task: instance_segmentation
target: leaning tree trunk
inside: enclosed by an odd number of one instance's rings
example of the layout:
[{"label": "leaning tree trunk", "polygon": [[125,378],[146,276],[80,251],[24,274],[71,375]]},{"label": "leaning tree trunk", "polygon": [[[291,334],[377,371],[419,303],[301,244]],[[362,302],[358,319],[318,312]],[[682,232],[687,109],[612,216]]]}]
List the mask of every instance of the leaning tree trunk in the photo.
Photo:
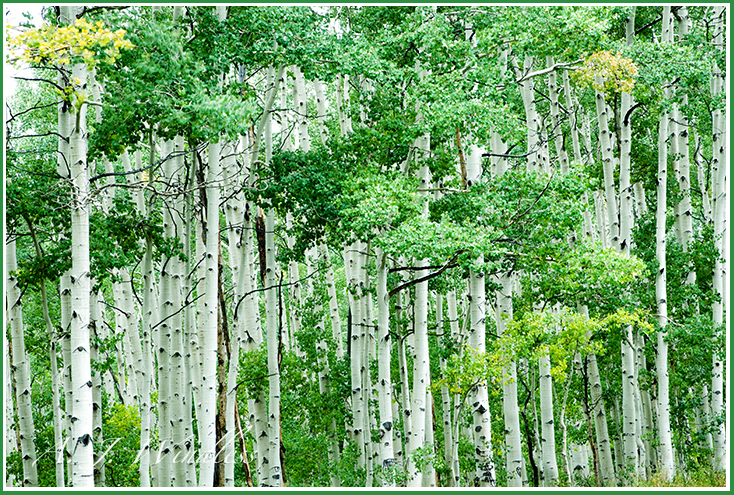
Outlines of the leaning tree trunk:
[{"label": "leaning tree trunk", "polygon": [[[17,273],[16,242],[14,238],[7,243],[6,254],[7,290],[6,294],[12,347],[12,364],[16,381],[15,386],[21,453],[23,468],[23,486],[33,488],[38,486],[38,478],[36,461],[35,428],[32,412],[31,395],[31,373],[29,357],[25,349],[24,330],[20,288],[18,284]],[[7,418],[9,422],[13,419]]]}]

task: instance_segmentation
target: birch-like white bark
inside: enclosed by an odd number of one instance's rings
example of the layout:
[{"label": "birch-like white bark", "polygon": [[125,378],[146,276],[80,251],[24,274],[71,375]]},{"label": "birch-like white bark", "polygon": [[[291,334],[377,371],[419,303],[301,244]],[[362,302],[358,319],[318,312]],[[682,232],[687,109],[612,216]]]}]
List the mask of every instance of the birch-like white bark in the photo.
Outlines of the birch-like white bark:
[{"label": "birch-like white bark", "polygon": [[549,353],[539,357],[539,374],[541,418],[542,426],[541,448],[545,486],[552,486],[557,483],[559,474],[556,458],[554,421],[553,406],[553,387],[551,373],[551,365]]},{"label": "birch-like white bark", "polygon": [[72,469],[71,460],[72,444],[71,440],[72,436],[71,429],[72,405],[71,370],[71,342],[70,335],[72,306],[71,305],[71,283],[69,275],[69,270],[60,277],[59,295],[61,310],[61,340],[62,348],[63,370],[62,374],[65,403],[64,427],[66,436],[65,447],[65,456],[67,464],[67,484],[72,486]]},{"label": "birch-like white bark", "polygon": [[[560,170],[562,174],[568,174],[569,163],[567,154],[564,148],[563,135],[560,123],[559,94],[556,71],[551,71],[548,75],[548,88],[550,101],[551,119],[551,129],[549,134],[553,136],[553,139],[557,158],[560,164]],[[548,67],[553,67],[555,64],[553,56],[546,56],[546,63]]]},{"label": "birch-like white bark", "polygon": [[[517,378],[516,363],[513,359],[503,369],[502,383],[503,391],[503,410],[505,421],[505,436],[507,483],[508,487],[522,487],[522,469],[523,459],[521,441],[521,436],[517,398]],[[507,324],[512,318],[513,313],[512,298],[512,274],[506,272],[499,275],[499,282],[502,288],[496,292],[496,322],[498,337],[503,335]]]},{"label": "birch-like white bark", "polygon": [[[96,445],[100,446],[100,449],[94,451],[94,483],[95,487],[105,487],[105,464],[104,453],[101,447],[103,444],[103,434],[102,401],[101,379],[99,371],[92,370],[93,425],[93,440]],[[100,304],[104,304],[104,299],[102,294],[97,290],[92,290],[90,297],[90,319],[91,339],[90,355],[92,362],[99,363],[99,347],[97,343],[101,338],[101,334],[100,330],[105,326],[104,315],[100,308]]]},{"label": "birch-like white bark", "polygon": [[219,215],[220,191],[219,187],[220,173],[220,143],[209,143],[207,180],[206,231],[205,277],[204,282],[204,313],[200,323],[202,330],[200,336],[201,358],[203,365],[202,375],[201,408],[198,419],[200,452],[200,470],[199,487],[209,487],[213,486],[215,462],[217,452],[215,422],[217,403],[217,370],[218,352],[217,347],[219,299],[218,294],[219,270],[218,266],[219,246]]},{"label": "birch-like white bark", "polygon": [[[715,262],[713,278],[713,287],[715,299],[713,303],[713,320],[717,333],[721,333],[724,322],[724,315],[726,296],[726,261],[722,262],[720,258],[726,255],[725,251],[726,219],[725,215],[726,207],[727,168],[726,159],[726,115],[721,109],[715,109],[712,116],[713,128],[713,151],[712,164],[713,186],[712,203],[715,246],[720,255]],[[724,392],[724,363],[714,352],[711,394],[711,410],[714,418],[723,417],[725,413]],[[714,458],[714,468],[720,471],[726,471],[728,464],[728,453],[726,447],[726,427],[723,423],[713,430]],[[719,50],[724,50],[724,23],[725,9],[721,7],[714,7],[714,42]],[[712,70],[712,95],[716,96],[726,92],[725,73],[715,64]]]},{"label": "birch-like white bark", "polygon": [[[613,145],[612,134],[608,122],[609,117],[608,110],[605,99],[605,93],[597,88],[595,91],[595,100],[599,130],[599,139],[601,151],[604,181],[604,192],[606,199],[606,204],[607,224],[609,228],[609,237],[612,245],[616,246],[619,242],[619,220],[616,197],[616,190],[614,182],[615,160],[613,150]],[[604,81],[602,77],[598,76],[594,78],[596,85],[603,87]]]},{"label": "birch-like white bark", "polygon": [[[392,468],[395,463],[393,444],[392,383],[390,371],[391,345],[389,329],[389,303],[387,289],[387,275],[388,271],[387,256],[379,247],[376,251],[377,259],[377,271],[376,284],[378,313],[377,332],[378,391],[378,395],[380,423],[378,434],[380,441],[380,466],[386,471]],[[395,486],[394,479],[383,474],[382,487],[389,487]]]},{"label": "birch-like white bark", "polygon": [[[90,276],[89,237],[90,193],[89,174],[87,163],[86,105],[82,105],[74,116],[75,120],[69,140],[69,161],[71,170],[72,190],[71,228],[72,232],[72,247],[71,290],[73,307],[71,329],[73,406],[72,411],[72,481],[74,487],[94,487],[93,439],[92,434],[93,415],[90,346]],[[82,92],[87,80],[87,70],[85,64],[76,64],[72,70],[72,81],[80,80],[75,91]]]},{"label": "birch-like white bark", "polygon": [[36,460],[35,425],[32,412],[31,393],[31,376],[30,361],[25,349],[24,329],[21,299],[21,291],[18,283],[17,270],[16,242],[14,236],[6,245],[6,260],[7,286],[6,293],[12,349],[12,363],[15,379],[15,391],[18,416],[18,423],[23,471],[23,487],[31,488],[38,487],[38,477]]},{"label": "birch-like white bark", "polygon": [[[496,479],[491,442],[491,424],[487,385],[486,381],[482,380],[477,385],[474,393],[470,395],[470,399],[473,421],[475,456],[475,477],[480,487],[490,487],[495,485]],[[485,275],[470,269],[469,274],[469,305],[470,309],[469,346],[481,355],[486,352],[485,335],[486,314]],[[477,258],[476,264],[483,264],[485,258],[481,255]]]},{"label": "birch-like white bark", "polygon": [[[666,229],[667,205],[667,164],[668,158],[667,147],[669,114],[664,111],[660,114],[658,133],[657,207],[656,214],[656,258],[658,266],[656,273],[656,299],[659,330],[657,334],[657,351],[656,355],[658,434],[660,444],[661,462],[660,470],[664,480],[671,480],[675,475],[675,468],[670,420],[669,382],[668,369],[668,343],[666,339],[668,322],[667,303]],[[672,19],[670,7],[666,5],[663,9],[663,42],[672,42]],[[670,90],[666,88],[665,93],[666,98],[670,98]]]}]

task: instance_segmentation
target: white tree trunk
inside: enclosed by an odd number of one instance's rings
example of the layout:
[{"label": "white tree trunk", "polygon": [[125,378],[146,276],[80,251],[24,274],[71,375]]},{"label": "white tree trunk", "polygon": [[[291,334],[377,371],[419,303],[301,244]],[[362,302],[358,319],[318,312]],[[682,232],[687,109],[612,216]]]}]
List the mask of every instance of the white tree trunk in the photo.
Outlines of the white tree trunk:
[{"label": "white tree trunk", "polygon": [[[548,85],[549,97],[551,102],[550,106],[551,114],[551,131],[550,133],[553,137],[557,158],[560,164],[560,170],[562,174],[567,174],[569,167],[568,157],[563,146],[563,136],[562,129],[560,125],[559,94],[556,71],[551,71],[548,76]],[[546,63],[548,67],[553,67],[555,64],[553,56],[546,56]]]},{"label": "white tree trunk", "polygon": [[67,484],[73,487],[72,476],[71,453],[72,452],[71,431],[72,403],[73,405],[71,382],[71,342],[70,335],[72,306],[71,305],[71,283],[68,270],[60,277],[60,283],[61,327],[62,359],[63,359],[63,384],[65,403],[64,427],[66,435],[65,448],[65,455],[67,463]]},{"label": "white tree trunk", "polygon": [[31,394],[31,373],[29,357],[25,349],[24,330],[20,288],[18,284],[17,273],[16,241],[13,237],[6,245],[7,302],[12,348],[12,365],[14,370],[16,401],[18,413],[18,422],[23,470],[23,486],[30,488],[38,487],[38,478],[36,462],[35,427],[32,411]]},{"label": "white tree trunk", "polygon": [[[89,173],[87,166],[86,105],[83,105],[76,114],[69,143],[69,160],[73,185],[72,192],[72,268],[70,273],[72,284],[71,290],[73,307],[71,329],[73,406],[72,411],[72,481],[74,487],[89,487],[94,486],[93,440],[92,435],[93,415],[89,324],[90,320],[90,277],[89,234],[90,196]],[[82,91],[87,79],[87,70],[85,64],[76,64],[72,71],[72,80],[79,79],[77,91]]]},{"label": "white tree trunk", "polygon": [[[94,486],[101,487],[105,486],[105,464],[104,453],[101,449],[103,442],[103,430],[101,380],[99,371],[92,371],[93,397],[93,440],[100,448],[94,452]],[[90,297],[90,327],[93,332],[91,336],[92,340],[90,354],[92,362],[100,363],[98,340],[102,338],[101,329],[105,327],[104,314],[100,309],[100,304],[105,302],[103,296],[98,290],[93,290]]]},{"label": "white tree trunk", "polygon": [[[169,325],[171,337],[169,351],[169,367],[171,371],[169,401],[169,415],[171,423],[171,461],[173,469],[171,482],[174,487],[186,487],[186,458],[189,452],[186,446],[186,425],[184,409],[191,406],[190,400],[186,393],[186,385],[184,367],[184,325],[182,309],[182,291],[184,274],[184,266],[177,254],[168,259],[171,281],[170,294],[171,309],[173,313]],[[184,171],[184,144],[183,137],[177,136],[174,142],[174,152],[176,156],[166,162],[166,174],[176,191],[184,186],[185,179],[182,175]],[[184,229],[181,219],[184,207],[183,196],[174,196],[170,212],[167,207],[164,216],[164,230],[167,237],[181,239]]]},{"label": "white tree trunk", "polygon": [[550,356],[546,354],[539,358],[540,396],[542,430],[541,445],[541,450],[543,461],[544,482],[546,486],[554,486],[558,480],[558,468],[556,459],[553,405],[553,391]]},{"label": "white tree trunk", "polygon": [[205,278],[204,295],[205,312],[200,324],[203,330],[201,337],[201,359],[203,364],[201,400],[201,413],[198,418],[200,445],[200,470],[199,487],[209,487],[213,486],[215,462],[217,455],[215,421],[217,406],[217,372],[218,352],[217,348],[219,299],[218,294],[219,270],[218,266],[219,248],[219,214],[220,192],[219,188],[220,172],[220,143],[210,143],[209,148],[207,184]]},{"label": "white tree trunk", "polygon": [[[494,464],[492,457],[491,432],[491,422],[488,397],[487,383],[482,380],[478,384],[475,391],[470,396],[473,420],[475,456],[475,478],[479,487],[491,487],[495,485],[496,480]],[[469,270],[469,301],[471,322],[469,328],[469,346],[474,349],[482,355],[486,352],[485,335],[486,313],[485,286],[485,274]],[[481,264],[485,261],[482,254],[477,260],[477,264]]]},{"label": "white tree trunk", "polygon": [[[387,256],[379,247],[376,251],[377,259],[377,272],[376,285],[378,310],[377,337],[378,385],[378,393],[380,424],[378,436],[380,440],[380,464],[383,470],[390,470],[395,463],[393,444],[392,385],[390,369],[391,345],[389,330],[389,303],[387,289]],[[391,476],[383,475],[382,487],[391,487],[395,486],[394,480]]]},{"label": "white tree trunk", "polygon": [[[718,253],[725,257],[726,218],[725,214],[726,208],[727,167],[726,160],[726,114],[718,109],[713,112],[713,156],[712,165],[713,185],[713,202],[714,237]],[[718,333],[723,331],[726,294],[726,261],[722,262],[717,258],[714,269],[713,286],[715,299],[713,305],[713,322]],[[713,361],[713,372],[711,394],[711,409],[714,418],[725,416],[724,389],[724,362],[714,354]],[[714,468],[720,471],[726,471],[728,466],[728,453],[726,449],[726,425],[723,423],[713,430],[714,458]],[[715,6],[714,11],[715,40],[720,50],[723,50],[725,9]],[[712,71],[712,96],[726,92],[725,73],[715,65]]]},{"label": "white tree trunk", "polygon": [[[522,487],[522,469],[523,459],[521,443],[521,435],[519,419],[519,410],[517,402],[517,377],[516,364],[514,360],[504,367],[502,379],[503,391],[503,410],[505,422],[505,438],[507,481],[508,487]],[[502,288],[496,292],[496,308],[495,312],[498,337],[502,336],[505,330],[507,322],[511,320],[513,315],[512,298],[512,273],[504,273],[498,278]]]},{"label": "white tree trunk", "polygon": [[[609,236],[612,246],[617,246],[619,243],[619,220],[617,208],[616,193],[614,181],[615,160],[614,158],[612,134],[608,124],[608,108],[606,104],[604,91],[595,90],[595,99],[598,123],[599,127],[599,139],[601,150],[604,180],[606,202],[607,224],[609,231]],[[596,84],[603,85],[603,79],[600,77],[595,77]]]},{"label": "white tree trunk", "polygon": [[[656,299],[658,315],[658,322],[660,329],[657,336],[656,371],[658,388],[657,392],[658,410],[658,435],[660,443],[661,461],[660,469],[664,479],[671,480],[675,475],[675,468],[670,420],[669,384],[668,369],[668,344],[666,340],[668,319],[667,308],[666,234],[667,196],[667,163],[668,115],[666,111],[660,115],[658,134],[657,208],[656,213],[656,256],[658,267],[656,274]],[[672,42],[671,28],[672,20],[670,7],[663,7],[663,42]],[[664,96],[671,97],[669,88]]]}]

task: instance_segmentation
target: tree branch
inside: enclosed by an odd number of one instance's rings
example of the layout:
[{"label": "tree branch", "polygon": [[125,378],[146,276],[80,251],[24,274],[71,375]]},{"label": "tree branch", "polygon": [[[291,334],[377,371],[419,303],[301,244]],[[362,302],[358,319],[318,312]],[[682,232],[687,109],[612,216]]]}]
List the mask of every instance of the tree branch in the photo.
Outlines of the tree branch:
[{"label": "tree branch", "polygon": [[461,249],[452,256],[452,258],[437,271],[424,276],[405,283],[395,288],[388,293],[388,298],[390,298],[402,290],[410,287],[417,284],[428,280],[434,278],[442,273],[449,268],[459,255],[467,251],[467,249]]}]

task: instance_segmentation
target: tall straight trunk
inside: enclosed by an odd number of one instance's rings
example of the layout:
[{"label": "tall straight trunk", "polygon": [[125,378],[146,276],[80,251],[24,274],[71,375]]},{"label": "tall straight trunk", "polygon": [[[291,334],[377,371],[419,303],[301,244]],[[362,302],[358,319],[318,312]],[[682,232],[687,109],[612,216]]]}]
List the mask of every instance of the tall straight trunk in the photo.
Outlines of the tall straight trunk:
[{"label": "tall straight trunk", "polygon": [[[198,381],[197,376],[197,361],[194,356],[196,347],[194,343],[198,342],[194,308],[193,302],[189,299],[193,293],[192,281],[195,271],[190,267],[194,264],[190,261],[185,265],[185,274],[183,281],[182,289],[184,296],[184,329],[183,342],[185,382],[184,389],[184,424],[186,456],[186,487],[195,487],[197,483],[195,458],[196,452],[193,424],[194,415],[193,410],[199,402],[194,400],[195,385]],[[193,230],[192,225],[195,221],[193,216],[192,207],[193,199],[189,196],[184,196],[184,223],[185,227],[180,233],[186,259],[193,260],[192,249],[192,240]],[[187,182],[191,179],[190,168],[187,177]]]},{"label": "tall straight trunk", "polygon": [[[667,303],[666,239],[667,231],[666,225],[667,207],[667,163],[668,159],[667,148],[669,114],[663,111],[659,119],[658,139],[657,203],[656,218],[656,258],[658,266],[656,273],[656,299],[659,330],[657,335],[656,371],[658,388],[657,393],[658,435],[660,443],[661,463],[660,469],[664,479],[672,479],[675,475],[675,467],[670,424],[669,381],[668,372],[668,344],[666,339],[668,322]],[[672,42],[672,20],[670,7],[665,6],[663,10],[663,42]],[[670,98],[670,90],[666,88],[665,97]]]},{"label": "tall straight trunk", "polygon": [[[267,436],[268,440],[268,470],[269,486],[279,487],[283,485],[280,452],[280,394],[280,370],[279,355],[281,339],[277,313],[277,308],[280,291],[276,284],[276,274],[278,268],[275,262],[275,245],[274,240],[275,218],[274,210],[268,206],[265,212],[265,240],[266,258],[265,281],[267,343],[267,359],[269,390]],[[269,115],[263,115],[263,121],[265,157],[265,163],[269,165],[272,154],[272,135],[271,120]],[[276,77],[272,68],[268,72],[268,86],[274,87]],[[271,97],[275,94],[273,89]]]},{"label": "tall straight trunk", "polygon": [[[516,363],[513,359],[503,369],[502,383],[503,391],[503,410],[505,422],[505,438],[507,481],[508,487],[522,487],[522,471],[523,459],[521,443],[521,434],[519,418],[519,410],[517,400],[517,378]],[[513,315],[512,298],[512,273],[503,273],[498,277],[502,288],[496,292],[496,308],[495,312],[498,337],[502,336],[505,330],[507,322],[511,320]]]},{"label": "tall straight trunk", "polygon": [[[171,373],[170,362],[173,315],[176,310],[172,299],[174,262],[172,257],[168,256],[162,260],[160,272],[160,299],[158,305],[160,309],[160,322],[154,326],[153,335],[157,361],[158,397],[157,405],[158,415],[158,429],[159,450],[156,460],[158,475],[158,481],[156,486],[167,488],[171,486],[173,468],[171,459],[173,454],[172,445],[172,424],[170,412],[171,398]],[[172,211],[173,205],[169,197],[163,213],[163,224],[164,236],[170,239],[175,237],[175,228]],[[164,163],[162,179],[171,182],[172,160],[168,160]],[[164,158],[171,152],[171,142],[167,141],[163,143],[162,154]]]},{"label": "tall straight trunk", "polygon": [[[452,408],[451,403],[451,396],[449,389],[446,385],[441,385],[442,414],[442,418],[444,441],[444,461],[448,471],[448,478],[446,481],[447,486],[454,486],[454,478],[452,460],[453,435],[452,427],[451,412]],[[444,334],[444,297],[440,292],[436,296],[436,310],[437,334]],[[446,358],[442,356],[439,361],[442,379],[447,367],[447,362]],[[451,342],[456,342],[453,338]]]},{"label": "tall straight trunk", "polygon": [[[450,468],[450,472],[452,476],[451,484],[456,487],[460,486],[461,477],[460,462],[458,452],[460,432],[459,431],[459,423],[463,401],[458,394],[453,394],[453,400],[454,404],[453,411],[453,419],[450,426],[451,438],[451,444],[450,459],[446,461]],[[452,341],[457,343],[461,354],[463,343],[463,336],[460,330],[456,296],[455,291],[449,291],[446,297],[449,322]]]},{"label": "tall straight trunk", "polygon": [[540,395],[541,418],[542,426],[541,449],[543,464],[544,480],[545,486],[552,486],[556,484],[558,480],[558,468],[556,458],[556,452],[553,407],[553,387],[551,373],[551,364],[549,354],[545,354],[539,358]]},{"label": "tall straight trunk", "polygon": [[[92,331],[92,343],[90,353],[91,360],[96,364],[100,362],[98,341],[101,339],[101,330],[105,325],[103,314],[100,310],[100,304],[104,303],[103,295],[97,290],[93,290],[91,294],[90,303],[90,327]],[[101,389],[101,377],[99,371],[92,371],[93,400],[93,439],[96,445],[102,446],[103,442],[102,398]],[[94,484],[97,488],[105,486],[105,475],[106,475],[104,454],[101,449],[94,452]]]},{"label": "tall straight trunk", "polygon": [[[726,291],[726,261],[722,262],[721,258],[725,256],[726,210],[727,165],[726,160],[726,114],[720,109],[715,109],[712,116],[713,126],[713,153],[712,166],[713,186],[712,203],[715,246],[720,255],[715,262],[713,277],[713,290],[715,298],[713,304],[713,321],[717,335],[723,332]],[[713,361],[713,371],[711,391],[711,410],[713,418],[724,417],[725,413],[724,394],[724,363],[714,352]],[[726,449],[726,424],[722,423],[713,429],[714,458],[714,469],[725,472],[728,465],[728,453]],[[719,50],[723,51],[725,10],[721,7],[714,7],[714,40]],[[725,73],[715,64],[712,70],[711,94],[715,96],[726,92]]]},{"label": "tall straight trunk", "polygon": [[[496,481],[494,463],[492,459],[491,432],[491,427],[487,385],[486,381],[480,381],[470,399],[472,409],[475,453],[475,478],[479,487],[489,487],[494,486]],[[485,274],[469,270],[469,301],[470,309],[469,346],[482,355],[486,352],[485,335],[486,311],[485,288]],[[477,260],[477,264],[482,264],[485,258],[481,254]]]},{"label": "tall straight trunk", "polygon": [[217,372],[218,352],[217,347],[219,299],[218,295],[219,277],[219,214],[220,192],[219,188],[220,170],[220,143],[209,144],[208,168],[206,194],[206,240],[204,302],[205,312],[201,321],[201,359],[203,364],[201,402],[201,412],[198,418],[200,445],[200,487],[213,487],[214,470],[217,453],[215,420],[217,409]]},{"label": "tall straight trunk", "polygon": [[[348,295],[349,308],[351,313],[351,321],[348,333],[348,350],[350,370],[351,395],[353,419],[352,428],[352,436],[358,450],[358,465],[366,470],[365,448],[364,399],[362,377],[362,370],[364,354],[363,349],[364,342],[361,331],[362,325],[362,289],[360,277],[362,270],[360,263],[359,248],[361,244],[357,241],[353,241],[345,250],[345,274],[350,291]],[[350,292],[355,291],[353,296]]]},{"label": "tall straight trunk", "polygon": [[71,341],[70,337],[71,319],[72,308],[71,303],[71,283],[68,270],[60,278],[59,292],[61,315],[61,338],[62,350],[63,370],[62,374],[65,404],[64,427],[66,435],[65,448],[65,454],[67,466],[67,484],[73,487],[72,480],[72,473],[71,456],[72,448],[71,435],[72,399],[71,376]]},{"label": "tall straight trunk", "polygon": [[[13,398],[14,394],[13,387],[13,377],[11,371],[10,352],[6,352],[4,356],[4,372],[5,410],[4,414],[5,436],[5,442],[4,457],[7,466],[8,456],[18,451],[17,441],[18,435],[16,428],[14,426],[14,405]],[[9,473],[3,486],[8,487],[14,487],[17,483],[15,476]],[[10,349],[10,344],[7,339],[7,331],[4,335],[4,341],[5,349]],[[61,456],[62,475],[63,477],[63,452],[56,454]],[[7,280],[7,270],[5,270],[4,279]],[[4,255],[4,259],[7,260],[7,255]],[[8,267],[6,262],[5,267]]]},{"label": "tall straight trunk", "polygon": [[360,242],[359,257],[360,255],[360,285],[363,289],[359,302],[361,307],[360,336],[363,344],[361,350],[362,354],[361,379],[362,398],[364,406],[363,413],[363,422],[366,433],[363,437],[366,465],[366,487],[371,487],[373,483],[374,469],[374,457],[376,452],[372,440],[372,432],[377,426],[374,416],[374,412],[370,406],[373,393],[373,389],[370,374],[370,359],[376,359],[375,335],[371,330],[374,326],[374,312],[372,304],[368,271],[368,265],[371,249],[370,243]]},{"label": "tall straight trunk", "polygon": [[[136,364],[136,380],[138,387],[141,420],[139,461],[140,487],[149,487],[151,483],[150,476],[150,434],[152,410],[151,397],[151,385],[153,365],[150,344],[151,326],[155,324],[153,315],[155,308],[155,283],[153,269],[152,251],[153,247],[151,238],[146,238],[145,253],[142,261],[143,289],[142,319],[138,320],[136,309],[131,296],[134,291],[133,281],[127,269],[123,267],[119,273],[121,277],[121,294],[128,321],[127,326],[133,351],[133,359]],[[121,157],[123,169],[126,173],[129,185],[139,182],[140,178],[133,172],[128,155],[126,151]],[[141,191],[135,191],[133,195],[136,201],[136,208],[141,215],[145,215],[146,211],[145,199]],[[142,158],[138,150],[135,155],[137,169],[141,167]],[[142,330],[142,342],[140,338],[139,323]]]},{"label": "tall straight trunk", "polygon": [[[413,387],[411,401],[412,430],[408,442],[408,487],[422,486],[422,477],[419,476],[413,453],[416,449],[424,447],[426,436],[426,418],[427,396],[430,379],[430,368],[428,338],[428,282],[416,283],[414,309],[414,337],[415,353],[413,371]],[[425,190],[431,185],[431,175],[427,166],[420,163],[430,155],[430,135],[426,134],[416,139],[416,163],[419,167],[416,174],[419,180],[419,195],[426,198],[428,194]],[[416,260],[416,267],[420,268],[428,265],[426,260]],[[423,217],[428,218],[428,201],[424,205]],[[417,122],[423,119],[420,109],[418,109]],[[424,76],[424,71],[420,71],[420,78]]]},{"label": "tall straight trunk", "polygon": [[[413,370],[413,387],[411,397],[411,410],[412,426],[408,449],[409,454],[408,463],[408,486],[414,487],[422,486],[422,478],[419,473],[413,456],[416,449],[423,448],[425,444],[425,415],[427,404],[427,390],[429,383],[428,330],[427,320],[428,298],[428,291],[427,282],[416,284],[415,317],[415,354]],[[425,260],[419,260],[415,263],[418,268],[426,265]]]},{"label": "tall straight trunk", "polygon": [[[320,393],[327,394],[331,392],[332,388],[332,384],[329,378],[331,373],[328,360],[329,349],[327,340],[321,340],[317,345],[317,352],[319,356],[319,363],[321,367],[319,378]],[[331,442],[328,451],[329,462],[333,465],[337,465],[339,461],[339,443],[337,437],[337,432],[336,421],[333,417],[328,428],[328,435]],[[323,243],[314,249],[316,257],[321,259],[322,267],[325,263],[327,270],[331,270],[328,247]],[[341,487],[341,481],[337,470],[332,470],[331,475],[331,487]],[[325,318],[322,318],[319,328],[321,332],[325,332]],[[323,311],[322,305],[318,305],[318,312]],[[392,448],[392,434],[390,434],[390,445]],[[389,387],[387,392],[391,395],[391,387]]]},{"label": "tall straight trunk", "polygon": [[[227,227],[227,244],[229,256],[229,265],[232,272],[233,290],[235,304],[241,306],[242,290],[240,271],[246,268],[242,266],[242,228],[243,216],[240,210],[243,203],[242,196],[238,188],[243,179],[239,172],[232,143],[227,142],[222,150],[223,160],[224,193],[226,198],[224,210]],[[235,414],[240,349],[243,347],[242,340],[242,328],[244,318],[235,318],[229,326],[229,340],[230,346],[227,366],[226,389],[225,431],[223,439],[224,487],[235,487],[235,452],[237,424]]]},{"label": "tall straight trunk", "polygon": [[31,376],[30,361],[25,349],[24,330],[20,288],[18,284],[17,271],[16,242],[14,237],[6,244],[7,300],[7,307],[9,319],[12,350],[12,362],[15,378],[15,388],[21,453],[23,468],[23,486],[33,488],[38,486],[38,478],[36,462],[35,427],[32,411],[31,394]]},{"label": "tall straight trunk", "polygon": [[[383,470],[388,471],[395,463],[393,443],[392,388],[390,368],[391,346],[389,327],[389,303],[387,289],[387,256],[379,247],[376,252],[377,258],[377,271],[376,286],[378,311],[377,334],[378,389],[379,415],[380,463]],[[394,478],[383,475],[383,487],[395,487]]]},{"label": "tall straight trunk", "polygon": [[[90,347],[90,289],[89,220],[91,205],[89,198],[90,193],[89,172],[87,166],[86,108],[84,104],[75,115],[75,121],[69,140],[69,161],[71,170],[72,190],[72,208],[71,215],[72,247],[71,290],[73,307],[71,329],[73,406],[72,411],[72,480],[74,487],[94,487],[94,472],[92,419],[93,415]],[[82,91],[87,79],[87,70],[85,64],[76,64],[72,70],[72,81],[80,80],[76,91]]]},{"label": "tall straight trunk", "polygon": [[[622,400],[623,404],[622,423],[622,432],[624,456],[622,467],[630,470],[634,479],[639,477],[638,437],[639,423],[638,413],[639,409],[636,375],[632,326],[624,328],[621,343],[622,382]],[[620,127],[620,216],[620,239],[616,248],[624,255],[629,255],[632,241],[631,236],[633,221],[632,187],[630,179],[631,145],[632,134],[630,109],[634,103],[631,94],[622,91],[620,117],[623,121],[616,124]],[[625,24],[626,43],[629,47],[634,41],[634,24],[636,7],[632,6]]]},{"label": "tall straight trunk", "polygon": [[[190,400],[185,393],[186,386],[184,368],[184,325],[182,309],[182,293],[184,273],[184,265],[177,255],[167,259],[168,266],[166,270],[170,272],[170,299],[172,314],[170,321],[169,367],[170,371],[169,416],[171,423],[171,461],[173,470],[171,480],[174,487],[186,487],[186,458],[189,449],[186,447],[185,418],[184,408],[192,406]],[[184,186],[184,142],[182,136],[177,136],[173,144],[175,157],[166,162],[166,177],[170,180],[175,192]],[[167,237],[180,240],[184,229],[181,220],[184,207],[183,196],[173,196],[171,208],[164,213],[164,231]]]},{"label": "tall straight trunk", "polygon": [[622,379],[622,400],[623,404],[622,429],[624,456],[623,468],[631,470],[631,475],[635,478],[639,477],[638,449],[637,434],[639,421],[636,412],[636,405],[637,401],[635,392],[637,387],[636,378],[632,328],[626,327],[622,336],[621,349]]},{"label": "tall straight trunk", "polygon": [[274,235],[275,221],[273,208],[268,208],[265,215],[266,265],[265,283],[267,326],[267,357],[269,381],[268,443],[268,465],[270,486],[278,487],[282,485],[280,458],[280,400],[279,351],[280,339],[277,314],[278,292],[276,281],[276,275]]}]

